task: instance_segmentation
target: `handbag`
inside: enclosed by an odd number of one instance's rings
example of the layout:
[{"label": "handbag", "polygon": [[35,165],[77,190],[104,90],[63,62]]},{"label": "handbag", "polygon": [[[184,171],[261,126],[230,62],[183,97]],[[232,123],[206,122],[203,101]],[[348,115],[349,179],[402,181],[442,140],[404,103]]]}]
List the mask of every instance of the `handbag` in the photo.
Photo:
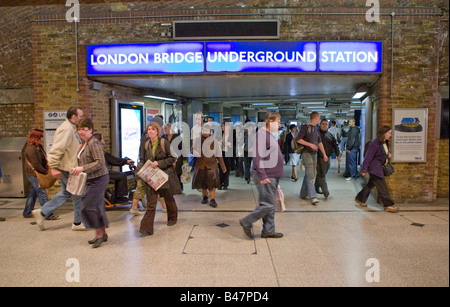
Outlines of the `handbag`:
[{"label": "handbag", "polygon": [[386,160],[385,163],[382,164],[383,173],[386,177],[391,175],[395,172],[394,168],[389,159],[388,150],[387,145],[383,145],[382,148],[383,152],[384,152]]},{"label": "handbag", "polygon": [[382,167],[384,176],[388,176],[392,175],[395,171],[393,166],[390,161],[386,164],[383,164]]},{"label": "handbag", "polygon": [[35,174],[38,179],[39,183],[39,186],[42,188],[48,188],[52,187],[55,183],[57,179],[53,177],[53,176],[50,170],[48,168],[47,170],[47,174],[39,173],[41,172],[36,171],[28,160],[26,160],[26,161]]}]

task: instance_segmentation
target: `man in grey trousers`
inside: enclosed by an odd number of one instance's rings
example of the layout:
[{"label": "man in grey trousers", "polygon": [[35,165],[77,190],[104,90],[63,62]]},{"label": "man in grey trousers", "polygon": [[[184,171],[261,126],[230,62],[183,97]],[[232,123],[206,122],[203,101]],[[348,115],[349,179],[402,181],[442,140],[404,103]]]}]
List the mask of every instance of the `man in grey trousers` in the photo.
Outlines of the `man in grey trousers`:
[{"label": "man in grey trousers", "polygon": [[257,133],[254,142],[257,142],[253,147],[255,151],[253,162],[254,180],[259,196],[259,204],[253,212],[239,221],[245,233],[250,239],[253,239],[252,228],[253,223],[260,219],[263,219],[263,228],[261,238],[282,238],[284,234],[275,232],[275,224],[274,220],[275,214],[277,189],[279,180],[284,174],[283,169],[284,159],[277,141],[271,134],[278,131],[280,127],[280,121],[281,117],[279,113],[273,112],[266,113],[265,123],[265,127],[262,127]]}]

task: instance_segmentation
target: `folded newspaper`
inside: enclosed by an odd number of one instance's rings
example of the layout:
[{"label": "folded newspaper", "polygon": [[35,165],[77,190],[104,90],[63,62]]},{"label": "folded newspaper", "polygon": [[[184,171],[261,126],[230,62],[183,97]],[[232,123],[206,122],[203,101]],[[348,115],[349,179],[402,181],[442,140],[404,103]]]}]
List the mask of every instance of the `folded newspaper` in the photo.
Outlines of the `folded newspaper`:
[{"label": "folded newspaper", "polygon": [[151,168],[150,166],[153,162],[154,161],[147,160],[147,161],[141,169],[137,174],[142,179],[156,191],[166,182],[168,181],[168,175],[158,167]]},{"label": "folded newspaper", "polygon": [[73,195],[82,195],[84,190],[85,184],[86,184],[87,174],[83,172],[82,172],[78,175],[69,174],[69,176],[66,187],[66,191],[72,194]]}]

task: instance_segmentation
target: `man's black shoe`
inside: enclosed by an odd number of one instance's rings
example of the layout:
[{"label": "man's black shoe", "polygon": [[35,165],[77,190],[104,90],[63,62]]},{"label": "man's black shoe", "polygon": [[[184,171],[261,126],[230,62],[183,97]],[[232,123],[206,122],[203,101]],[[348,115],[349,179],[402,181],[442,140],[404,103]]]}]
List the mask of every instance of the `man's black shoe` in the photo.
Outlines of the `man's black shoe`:
[{"label": "man's black shoe", "polygon": [[247,227],[244,226],[242,222],[242,220],[240,220],[240,224],[242,227],[244,231],[244,232],[247,236],[248,237],[251,239],[254,239],[254,237],[252,233],[251,228]]},{"label": "man's black shoe", "polygon": [[260,236],[263,238],[282,238],[283,236],[283,234],[281,233],[265,234],[264,233]]}]

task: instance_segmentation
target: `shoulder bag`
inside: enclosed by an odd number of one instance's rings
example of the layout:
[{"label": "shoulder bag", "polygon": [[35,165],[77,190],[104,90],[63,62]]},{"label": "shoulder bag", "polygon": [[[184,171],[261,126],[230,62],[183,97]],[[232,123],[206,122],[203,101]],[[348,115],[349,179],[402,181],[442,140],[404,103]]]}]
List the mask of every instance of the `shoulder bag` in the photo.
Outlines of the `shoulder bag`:
[{"label": "shoulder bag", "polygon": [[44,174],[39,172],[32,166],[30,162],[26,159],[26,161],[27,163],[36,175],[38,179],[40,187],[45,189],[48,188],[52,187],[55,183],[57,179],[53,177],[52,173],[51,173],[50,169],[47,168],[47,174]]},{"label": "shoulder bag", "polygon": [[385,163],[382,164],[383,174],[387,177],[391,175],[395,172],[394,168],[390,161],[387,149],[388,148],[384,146],[386,145],[382,145],[384,154],[385,154],[386,159]]}]

